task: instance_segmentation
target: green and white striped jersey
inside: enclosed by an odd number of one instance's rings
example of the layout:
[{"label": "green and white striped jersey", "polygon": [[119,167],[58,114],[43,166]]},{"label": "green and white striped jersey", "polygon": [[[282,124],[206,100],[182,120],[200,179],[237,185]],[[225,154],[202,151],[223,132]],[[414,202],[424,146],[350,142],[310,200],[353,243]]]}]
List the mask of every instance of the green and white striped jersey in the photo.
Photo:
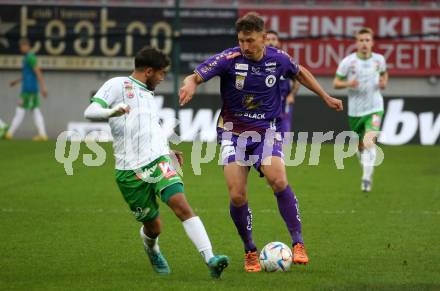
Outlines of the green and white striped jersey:
[{"label": "green and white striped jersey", "polygon": [[169,155],[169,148],[167,139],[160,125],[157,107],[154,98],[154,92],[147,89],[146,85],[131,77],[116,77],[106,81],[91,100],[100,104],[105,108],[111,108],[120,103],[127,104],[130,108],[130,112],[121,116],[109,118],[109,123],[113,138],[113,146],[116,165],[114,166],[118,170],[133,170],[138,169],[146,165],[164,155]]},{"label": "green and white striped jersey", "polygon": [[359,58],[356,53],[352,53],[343,59],[339,65],[336,74],[337,77],[341,79],[352,80],[356,79],[359,83],[358,88],[349,88],[348,93],[348,115],[354,117],[358,117],[384,110],[383,98],[379,88],[379,81],[380,75],[386,71],[386,63],[384,58],[381,54],[373,53],[370,58],[366,59]]}]

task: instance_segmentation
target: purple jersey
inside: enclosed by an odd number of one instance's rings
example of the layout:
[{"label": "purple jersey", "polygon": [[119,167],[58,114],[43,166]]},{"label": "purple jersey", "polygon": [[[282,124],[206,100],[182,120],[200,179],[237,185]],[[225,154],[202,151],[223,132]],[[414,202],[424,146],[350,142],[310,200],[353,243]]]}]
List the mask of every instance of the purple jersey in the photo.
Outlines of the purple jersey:
[{"label": "purple jersey", "polygon": [[289,111],[289,106],[287,103],[287,96],[290,94],[291,90],[291,83],[290,79],[284,78],[286,77],[281,77],[280,82],[280,88],[281,92],[282,102],[283,113],[288,113]]},{"label": "purple jersey", "polygon": [[204,81],[207,81],[215,76],[219,76],[221,80],[220,90],[223,104],[218,124],[220,132],[226,122],[231,122],[233,125],[232,132],[239,133],[247,131],[255,131],[261,133],[265,132],[269,128],[277,130],[278,119],[283,111],[280,81],[281,76],[290,79],[295,77],[299,71],[298,65],[282,50],[271,47],[266,47],[264,55],[260,61],[256,62],[246,58],[242,55],[239,47],[235,47],[224,51],[211,57],[197,67],[195,71]]}]

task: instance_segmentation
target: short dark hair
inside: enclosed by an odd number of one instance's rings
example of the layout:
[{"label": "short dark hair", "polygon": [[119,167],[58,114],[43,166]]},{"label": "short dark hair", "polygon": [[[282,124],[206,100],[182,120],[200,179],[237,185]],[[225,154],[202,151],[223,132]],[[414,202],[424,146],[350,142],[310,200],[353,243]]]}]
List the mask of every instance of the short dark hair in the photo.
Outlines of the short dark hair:
[{"label": "short dark hair", "polygon": [[253,12],[249,12],[243,16],[238,19],[235,24],[236,31],[237,33],[242,32],[249,33],[254,31],[258,32],[262,32],[264,29],[264,21],[257,13]]},{"label": "short dark hair", "polygon": [[142,70],[148,67],[155,69],[153,70],[158,70],[163,69],[169,66],[171,62],[168,56],[163,53],[157,49],[149,46],[145,46],[140,50],[136,53],[135,60],[135,70]]},{"label": "short dark hair", "polygon": [[273,30],[267,30],[266,33],[269,34],[273,34],[277,36],[278,38],[279,36],[279,35],[277,31]]}]

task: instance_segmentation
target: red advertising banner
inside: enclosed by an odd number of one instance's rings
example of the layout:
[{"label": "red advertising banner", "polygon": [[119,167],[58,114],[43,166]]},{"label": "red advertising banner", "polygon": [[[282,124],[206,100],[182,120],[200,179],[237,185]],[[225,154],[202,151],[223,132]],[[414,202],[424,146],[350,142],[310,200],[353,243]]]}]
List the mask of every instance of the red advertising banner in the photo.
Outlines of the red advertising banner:
[{"label": "red advertising banner", "polygon": [[376,39],[374,51],[385,55],[390,75],[409,76],[425,76],[440,75],[440,9],[404,9],[306,9],[302,8],[282,9],[240,9],[239,14],[243,15],[250,11],[255,11],[265,18],[267,28],[278,31],[282,40],[283,49],[293,56],[296,61],[310,69],[313,73],[321,75],[333,75],[339,62],[342,58],[356,50],[353,36],[357,30],[365,26],[372,28],[375,32]]}]

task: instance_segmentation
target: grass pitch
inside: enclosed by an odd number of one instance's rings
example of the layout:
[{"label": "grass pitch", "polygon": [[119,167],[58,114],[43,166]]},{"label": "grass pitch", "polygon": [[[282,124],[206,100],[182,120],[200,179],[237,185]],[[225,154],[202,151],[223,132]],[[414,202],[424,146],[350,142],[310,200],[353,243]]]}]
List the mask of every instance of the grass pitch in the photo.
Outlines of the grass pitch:
[{"label": "grass pitch", "polygon": [[[186,156],[184,175],[185,187],[189,201],[204,223],[210,236],[215,252],[230,256],[231,264],[220,281],[212,281],[200,256],[187,238],[180,223],[165,205],[160,205],[164,231],[160,237],[160,246],[172,269],[172,275],[165,277],[157,276],[152,270],[143,251],[138,232],[140,225],[134,220],[114,182],[113,158],[110,144],[103,145],[107,152],[106,163],[99,167],[86,167],[80,159],[73,164],[74,176],[67,176],[62,165],[55,160],[55,142],[37,143],[27,141],[0,141],[0,290],[7,290],[206,290],[210,288],[247,290],[440,290],[440,147],[403,146],[399,147],[382,147],[385,153],[384,163],[376,169],[373,192],[367,195],[359,191],[361,170],[355,157],[345,160],[345,170],[337,170],[333,161],[333,145],[323,145],[319,166],[302,165],[288,168],[289,180],[299,200],[305,241],[311,261],[308,266],[293,266],[289,273],[248,274],[243,271],[243,255],[242,244],[229,216],[227,192],[221,169],[215,161],[202,166],[202,176],[194,176],[190,164],[190,143],[179,146]],[[278,240],[290,244],[288,233],[278,213],[275,199],[264,181],[253,170],[249,180],[249,202],[254,214],[254,237],[259,249],[268,242]],[[90,153],[83,143],[80,153]]]}]

